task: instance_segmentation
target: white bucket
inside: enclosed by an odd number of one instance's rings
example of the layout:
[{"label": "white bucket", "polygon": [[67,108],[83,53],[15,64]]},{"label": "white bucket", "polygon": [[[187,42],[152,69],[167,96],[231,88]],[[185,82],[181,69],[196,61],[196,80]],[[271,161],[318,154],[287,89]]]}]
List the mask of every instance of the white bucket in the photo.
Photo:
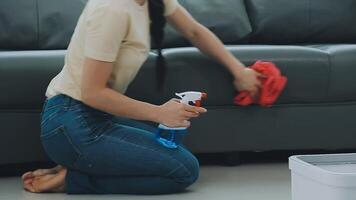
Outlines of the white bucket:
[{"label": "white bucket", "polygon": [[336,154],[314,155],[305,155],[291,156],[289,159],[289,169],[291,170],[292,178],[292,200],[356,200],[356,153],[350,154]]}]

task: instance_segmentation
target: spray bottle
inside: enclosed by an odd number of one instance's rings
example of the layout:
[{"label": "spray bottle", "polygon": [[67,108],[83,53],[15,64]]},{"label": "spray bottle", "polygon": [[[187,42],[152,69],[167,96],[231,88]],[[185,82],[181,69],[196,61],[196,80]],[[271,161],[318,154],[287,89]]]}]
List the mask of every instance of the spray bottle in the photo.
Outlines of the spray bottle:
[{"label": "spray bottle", "polygon": [[[168,148],[172,148],[172,149],[176,148],[182,143],[184,136],[187,132],[187,128],[185,127],[169,127],[162,124],[159,124],[158,129],[157,127],[156,137],[159,143]],[[188,91],[189,92],[175,93],[178,97],[182,98],[181,99],[180,102],[188,105],[192,103],[196,106],[200,107],[201,105],[201,101],[202,99],[207,97],[207,94],[202,92]]]}]

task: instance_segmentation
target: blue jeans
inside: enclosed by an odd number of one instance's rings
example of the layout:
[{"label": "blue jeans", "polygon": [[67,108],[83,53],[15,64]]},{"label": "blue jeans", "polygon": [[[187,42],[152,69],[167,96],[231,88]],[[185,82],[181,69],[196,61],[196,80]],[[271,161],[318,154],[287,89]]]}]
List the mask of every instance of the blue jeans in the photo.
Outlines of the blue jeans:
[{"label": "blue jeans", "polygon": [[41,115],[41,139],[45,152],[55,163],[65,166],[67,170],[65,181],[67,194],[113,194],[117,193],[132,194],[163,194],[180,192],[195,182],[199,175],[199,164],[197,159],[187,150],[183,146],[176,149],[169,149],[164,147],[156,141],[154,133],[156,127],[134,120],[115,116],[93,108],[64,94],[60,94],[46,100]]}]

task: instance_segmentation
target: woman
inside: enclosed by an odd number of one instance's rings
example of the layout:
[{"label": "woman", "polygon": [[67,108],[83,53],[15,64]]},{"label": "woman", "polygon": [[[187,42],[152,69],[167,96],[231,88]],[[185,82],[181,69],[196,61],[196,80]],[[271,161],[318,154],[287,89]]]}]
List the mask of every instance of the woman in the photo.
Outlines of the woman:
[{"label": "woman", "polygon": [[172,127],[190,127],[190,120],[207,111],[207,109],[181,104],[175,98],[162,105],[156,105],[132,99],[124,95],[128,85],[133,79],[148,55],[151,39],[158,49],[158,57],[157,64],[159,85],[162,85],[164,74],[164,65],[161,49],[163,37],[163,30],[166,20],[203,52],[221,62],[232,74],[235,78],[234,84],[238,90],[245,90],[256,96],[260,85],[257,77],[261,75],[243,66],[208,29],[196,22],[176,0],[90,0],[81,15],[69,46],[63,69],[50,83],[46,92],[47,99],[43,107],[41,126],[41,141],[48,156],[59,165],[51,169],[41,169],[23,174],[24,189],[31,192],[65,192],[69,194],[93,193],[98,194],[118,193],[137,194],[159,194],[180,192],[196,181],[199,174],[199,164],[196,158],[183,147],[173,150],[165,148],[155,141],[153,132],[154,128],[137,120],[144,120],[159,123]]}]

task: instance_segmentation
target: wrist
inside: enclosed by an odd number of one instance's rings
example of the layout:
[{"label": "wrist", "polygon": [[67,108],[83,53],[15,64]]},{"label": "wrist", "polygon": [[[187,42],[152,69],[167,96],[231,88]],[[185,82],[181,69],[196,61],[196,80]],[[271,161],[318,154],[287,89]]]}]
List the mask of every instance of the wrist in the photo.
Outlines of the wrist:
[{"label": "wrist", "polygon": [[244,64],[239,61],[238,59],[233,56],[231,56],[231,59],[226,59],[225,65],[229,70],[236,80],[237,79],[244,75],[243,74],[244,69],[246,68]]},{"label": "wrist", "polygon": [[238,63],[233,66],[231,72],[232,70],[232,74],[236,80],[237,79],[238,79],[242,77],[243,76],[243,72],[245,68],[245,66],[243,64],[239,63]]},{"label": "wrist", "polygon": [[157,105],[151,105],[151,108],[149,112],[149,121],[151,121],[157,123],[161,123],[161,107]]}]

